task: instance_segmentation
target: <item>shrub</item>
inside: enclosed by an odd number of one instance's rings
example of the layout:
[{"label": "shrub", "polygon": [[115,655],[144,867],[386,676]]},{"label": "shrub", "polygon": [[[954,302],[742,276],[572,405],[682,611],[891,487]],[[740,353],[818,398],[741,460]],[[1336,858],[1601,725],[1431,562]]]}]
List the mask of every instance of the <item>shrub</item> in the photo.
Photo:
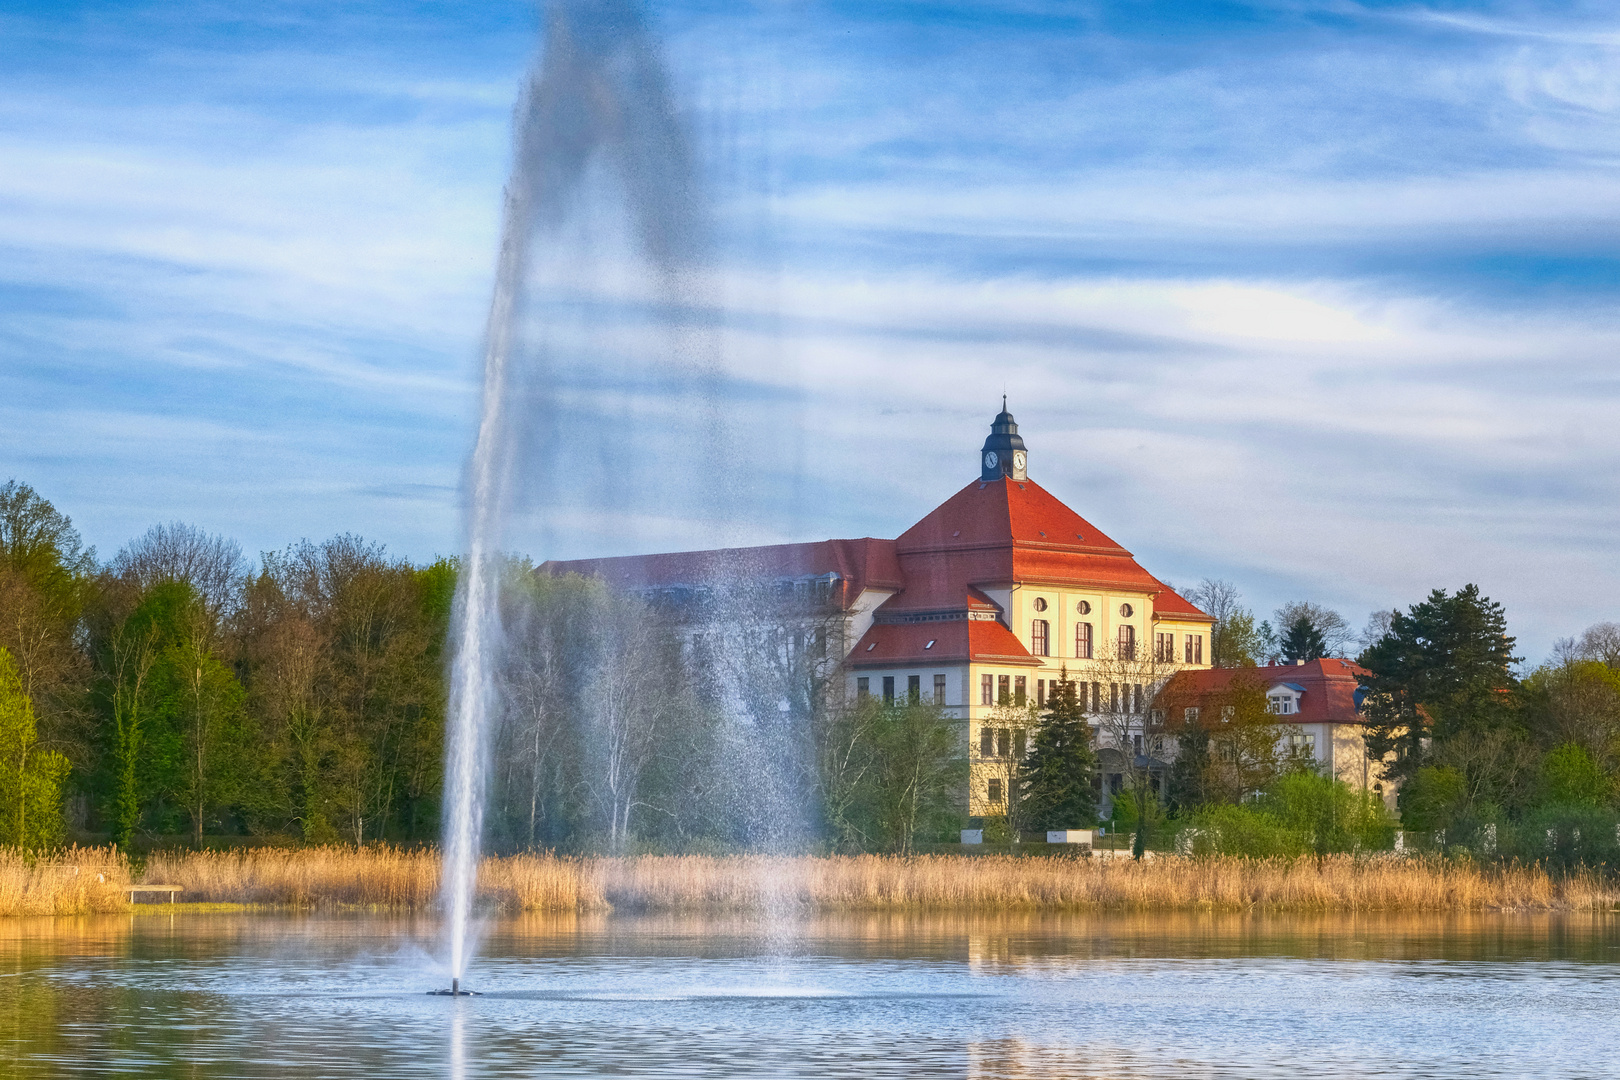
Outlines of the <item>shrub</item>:
[{"label": "shrub", "polygon": [[1385,849],[1393,844],[1394,824],[1379,798],[1336,780],[1303,771],[1278,777],[1254,803],[1207,807],[1185,817],[1180,847],[1198,854],[1221,854],[1257,857],[1290,856]]},{"label": "shrub", "polygon": [[1543,802],[1550,805],[1570,807],[1596,807],[1608,801],[1611,791],[1609,780],[1587,749],[1573,743],[1566,743],[1546,753],[1541,766],[1541,785]]}]

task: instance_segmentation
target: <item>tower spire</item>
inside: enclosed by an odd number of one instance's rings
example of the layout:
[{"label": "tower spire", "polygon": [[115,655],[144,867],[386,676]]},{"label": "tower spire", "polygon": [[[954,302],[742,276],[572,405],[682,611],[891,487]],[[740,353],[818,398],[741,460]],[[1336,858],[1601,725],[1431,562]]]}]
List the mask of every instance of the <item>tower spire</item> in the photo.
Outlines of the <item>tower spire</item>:
[{"label": "tower spire", "polygon": [[1004,393],[1002,411],[996,416],[991,426],[991,431],[981,451],[981,481],[986,482],[1007,477],[1020,482],[1027,478],[1027,451],[1012,415],[1007,411],[1006,397]]}]

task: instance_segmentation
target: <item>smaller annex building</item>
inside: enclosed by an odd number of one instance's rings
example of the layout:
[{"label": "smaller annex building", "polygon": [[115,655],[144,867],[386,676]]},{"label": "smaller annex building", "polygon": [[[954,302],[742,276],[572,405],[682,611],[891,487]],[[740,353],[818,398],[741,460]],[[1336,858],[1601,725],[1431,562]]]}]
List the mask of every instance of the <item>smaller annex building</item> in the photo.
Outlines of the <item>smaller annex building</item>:
[{"label": "smaller annex building", "polygon": [[1332,657],[1290,664],[1178,671],[1164,696],[1171,709],[1198,710],[1193,716],[1167,716],[1172,726],[1222,707],[1217,703],[1230,692],[1235,679],[1250,680],[1265,692],[1268,710],[1285,730],[1281,750],[1314,758],[1319,771],[1356,787],[1377,789],[1393,806],[1394,790],[1385,792],[1367,753],[1361,704],[1364,692],[1360,680],[1370,672],[1351,661]]}]

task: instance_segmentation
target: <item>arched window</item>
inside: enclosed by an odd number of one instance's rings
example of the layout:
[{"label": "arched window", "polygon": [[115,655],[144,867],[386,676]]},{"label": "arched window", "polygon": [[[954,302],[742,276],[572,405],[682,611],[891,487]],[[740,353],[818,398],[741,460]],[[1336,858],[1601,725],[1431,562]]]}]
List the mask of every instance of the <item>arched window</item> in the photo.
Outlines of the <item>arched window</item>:
[{"label": "arched window", "polygon": [[1075,657],[1088,659],[1093,657],[1093,625],[1088,622],[1076,623],[1075,644]]},{"label": "arched window", "polygon": [[1037,619],[1032,621],[1032,633],[1031,638],[1033,655],[1040,656],[1050,656],[1049,639],[1049,621],[1042,619]]},{"label": "arched window", "polygon": [[1118,658],[1128,660],[1134,660],[1136,650],[1135,627],[1128,625],[1121,625],[1118,630]]}]

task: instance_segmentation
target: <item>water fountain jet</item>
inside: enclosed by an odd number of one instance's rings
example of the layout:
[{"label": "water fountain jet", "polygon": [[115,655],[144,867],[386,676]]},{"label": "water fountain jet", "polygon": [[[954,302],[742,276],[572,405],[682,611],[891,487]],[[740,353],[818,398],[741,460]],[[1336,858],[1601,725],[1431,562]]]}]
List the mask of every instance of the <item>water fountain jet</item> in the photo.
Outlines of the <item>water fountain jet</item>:
[{"label": "water fountain jet", "polygon": [[557,392],[543,359],[523,338],[525,290],[531,285],[536,242],[558,240],[584,180],[602,162],[623,181],[625,213],[665,307],[691,292],[679,280],[697,246],[692,172],[686,137],[668,97],[668,78],[636,0],[552,0],[547,9],[544,51],[518,105],[514,127],[514,161],[506,190],[495,287],[484,342],[483,394],[477,435],[466,476],[465,546],[452,622],[453,651],[447,731],[443,894],[452,986],[443,996],[463,996],[458,984],[466,969],[486,795],[490,729],[501,711],[496,670],[504,639],[500,610],[506,522],[517,494],[537,482],[524,452],[549,416],[524,407],[524,391],[535,389],[554,412]]}]

